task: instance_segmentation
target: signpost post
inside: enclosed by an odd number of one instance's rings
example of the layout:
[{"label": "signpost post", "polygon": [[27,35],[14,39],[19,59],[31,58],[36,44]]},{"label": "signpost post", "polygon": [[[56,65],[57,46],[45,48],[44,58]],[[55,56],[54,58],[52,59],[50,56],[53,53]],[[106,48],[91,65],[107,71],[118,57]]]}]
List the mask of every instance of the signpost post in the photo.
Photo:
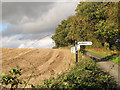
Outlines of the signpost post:
[{"label": "signpost post", "polygon": [[75,47],[76,59],[76,64],[78,61],[78,57],[77,46],[77,40],[75,40]]}]

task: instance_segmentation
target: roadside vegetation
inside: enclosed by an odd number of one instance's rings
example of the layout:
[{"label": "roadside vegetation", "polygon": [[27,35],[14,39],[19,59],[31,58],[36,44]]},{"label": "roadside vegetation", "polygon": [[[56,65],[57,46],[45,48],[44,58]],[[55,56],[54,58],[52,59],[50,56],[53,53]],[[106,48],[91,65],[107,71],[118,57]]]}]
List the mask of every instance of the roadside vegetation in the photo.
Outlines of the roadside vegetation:
[{"label": "roadside vegetation", "polygon": [[120,55],[118,54],[117,53],[112,55],[113,54],[107,54],[104,52],[100,52],[93,50],[87,50],[87,52],[91,52],[98,55],[103,57],[106,58],[106,59],[111,61],[119,65],[120,65]]},{"label": "roadside vegetation", "polygon": [[87,50],[87,52],[90,52],[98,55],[104,57],[108,56],[108,54],[103,53],[91,50]]},{"label": "roadside vegetation", "polygon": [[116,82],[114,81],[112,76],[111,76],[105,71],[98,68],[96,63],[93,60],[86,56],[84,56],[84,58],[77,63],[74,68],[71,68],[68,72],[59,74],[58,75],[56,78],[53,78],[42,81],[44,82],[40,85],[36,85],[35,88],[48,88],[63,89],[73,89],[77,88],[75,89],[88,88],[96,88],[103,89],[103,88],[105,89],[116,88],[117,86]]}]

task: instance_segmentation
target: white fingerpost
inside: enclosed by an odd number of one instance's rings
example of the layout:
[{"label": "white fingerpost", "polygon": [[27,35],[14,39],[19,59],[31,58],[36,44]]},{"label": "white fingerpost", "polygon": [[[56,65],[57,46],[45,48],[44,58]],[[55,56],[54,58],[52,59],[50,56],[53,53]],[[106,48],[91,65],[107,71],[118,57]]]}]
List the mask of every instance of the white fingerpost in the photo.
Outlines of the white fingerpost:
[{"label": "white fingerpost", "polygon": [[78,42],[78,45],[92,45],[92,42],[84,41],[86,42]]},{"label": "white fingerpost", "polygon": [[76,45],[78,51],[79,49],[80,51],[80,45]]},{"label": "white fingerpost", "polygon": [[71,53],[75,53],[75,47],[71,47]]}]

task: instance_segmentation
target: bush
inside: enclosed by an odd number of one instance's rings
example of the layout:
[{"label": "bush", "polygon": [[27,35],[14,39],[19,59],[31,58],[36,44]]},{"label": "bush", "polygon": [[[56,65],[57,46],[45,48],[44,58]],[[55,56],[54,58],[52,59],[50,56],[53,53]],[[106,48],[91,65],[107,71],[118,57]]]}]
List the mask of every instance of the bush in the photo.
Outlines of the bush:
[{"label": "bush", "polygon": [[8,75],[5,75],[5,73],[2,73],[2,84],[7,86],[8,85],[10,84],[11,88],[18,88],[18,84],[23,84],[27,83],[23,80],[19,79],[20,74],[21,76],[21,70],[23,69],[19,69],[18,65],[16,68],[10,70]]},{"label": "bush", "polygon": [[83,46],[80,46],[80,52],[84,54],[85,52],[85,46],[81,45]]},{"label": "bush", "polygon": [[115,81],[113,80],[112,76],[111,76],[106,72],[97,68],[97,64],[92,60],[89,58],[88,60],[82,61],[76,64],[77,65],[73,68],[67,73],[58,74],[57,78],[53,78],[45,80],[44,81],[41,85],[37,85],[36,88],[51,88],[62,89],[60,88],[65,89],[73,89],[78,88],[76,89],[85,88],[115,88],[117,86]]}]

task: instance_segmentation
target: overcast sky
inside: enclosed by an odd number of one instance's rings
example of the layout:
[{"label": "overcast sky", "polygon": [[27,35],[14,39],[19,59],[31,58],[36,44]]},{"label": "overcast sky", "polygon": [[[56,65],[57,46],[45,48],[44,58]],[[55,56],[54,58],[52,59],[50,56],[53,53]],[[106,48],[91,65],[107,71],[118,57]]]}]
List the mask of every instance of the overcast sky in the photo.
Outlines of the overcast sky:
[{"label": "overcast sky", "polygon": [[75,13],[75,9],[77,6],[78,2],[2,2],[2,30],[0,30],[1,33],[2,31],[2,43],[3,47],[8,48],[25,48],[36,41],[39,38],[45,36],[45,35],[50,34],[50,36],[43,39],[36,43],[38,44],[30,47],[32,48],[52,48],[53,45],[51,37],[53,35],[58,24],[60,24],[61,20],[66,19],[67,19],[68,16],[76,14]]}]

